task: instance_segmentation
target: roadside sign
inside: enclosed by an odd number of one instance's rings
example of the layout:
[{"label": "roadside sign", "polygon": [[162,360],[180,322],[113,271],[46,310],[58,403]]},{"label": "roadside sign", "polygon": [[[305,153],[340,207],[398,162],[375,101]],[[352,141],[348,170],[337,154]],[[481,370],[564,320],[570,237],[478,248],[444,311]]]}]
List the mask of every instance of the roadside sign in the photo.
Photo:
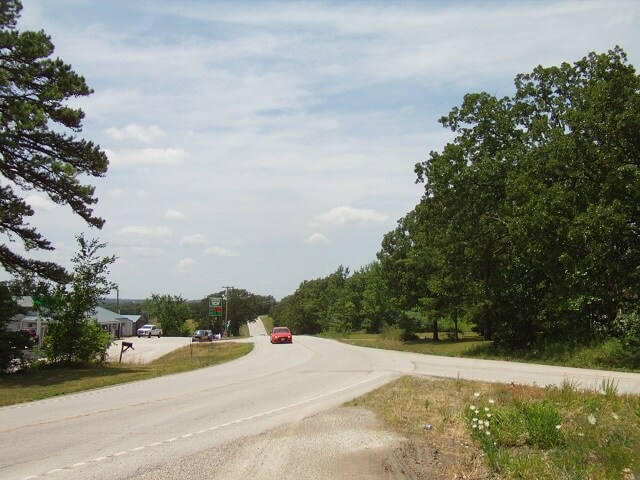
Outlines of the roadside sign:
[{"label": "roadside sign", "polygon": [[209,316],[214,317],[221,317],[223,308],[223,299],[219,297],[209,297]]}]

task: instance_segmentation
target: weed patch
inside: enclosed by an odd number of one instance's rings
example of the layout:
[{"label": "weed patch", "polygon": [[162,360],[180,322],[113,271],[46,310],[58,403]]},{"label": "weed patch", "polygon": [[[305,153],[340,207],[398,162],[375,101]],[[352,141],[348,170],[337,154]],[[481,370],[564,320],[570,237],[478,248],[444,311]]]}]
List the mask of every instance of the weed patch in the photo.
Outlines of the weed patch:
[{"label": "weed patch", "polygon": [[392,428],[413,439],[421,439],[450,461],[442,461],[440,478],[499,479],[579,479],[602,480],[640,478],[640,397],[636,395],[616,395],[610,387],[609,392],[580,390],[568,382],[560,387],[536,387],[469,382],[458,379],[445,380],[404,377],[351,403],[372,409]]}]

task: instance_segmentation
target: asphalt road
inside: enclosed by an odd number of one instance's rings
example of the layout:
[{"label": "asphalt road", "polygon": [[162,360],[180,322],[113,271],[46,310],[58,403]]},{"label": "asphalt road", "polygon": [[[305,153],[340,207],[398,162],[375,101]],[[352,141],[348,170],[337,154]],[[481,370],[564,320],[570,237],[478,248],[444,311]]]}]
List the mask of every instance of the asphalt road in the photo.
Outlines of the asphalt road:
[{"label": "asphalt road", "polygon": [[[198,454],[217,455],[223,459],[232,453],[224,450],[250,436],[292,424],[341,404],[404,374],[411,374],[543,385],[561,385],[565,379],[586,388],[597,388],[605,381],[615,381],[620,392],[640,393],[640,375],[553,367],[514,363],[428,356],[355,347],[314,337],[296,336],[292,345],[270,345],[269,337],[253,330],[255,349],[245,357],[220,366],[0,409],[0,476],[3,480],[22,479],[74,479],[111,480],[140,478],[149,472],[172,468],[171,479],[194,478],[189,469],[174,468],[186,460],[198,462]],[[143,339],[152,342],[159,339]]]}]

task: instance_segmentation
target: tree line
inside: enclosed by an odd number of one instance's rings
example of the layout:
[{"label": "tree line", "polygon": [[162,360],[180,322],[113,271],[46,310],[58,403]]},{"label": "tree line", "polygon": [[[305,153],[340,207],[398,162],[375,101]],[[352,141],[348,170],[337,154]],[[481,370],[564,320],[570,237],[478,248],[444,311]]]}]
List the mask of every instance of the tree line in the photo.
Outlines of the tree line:
[{"label": "tree line", "polygon": [[[403,325],[408,333],[424,327],[437,331],[439,320],[470,322],[500,350],[526,349],[552,339],[581,344],[619,338],[621,352],[632,349],[638,352],[640,256],[640,79],[623,50],[618,47],[603,54],[592,53],[572,64],[535,68],[532,72],[516,76],[514,96],[499,98],[485,92],[466,94],[461,104],[439,120],[443,127],[451,130],[455,137],[440,151],[431,151],[426,161],[415,165],[416,181],[424,184],[424,194],[415,208],[398,221],[396,228],[384,235],[376,261],[350,278],[342,268],[326,278],[305,282],[271,311],[273,319],[310,333],[333,328],[379,330],[383,324]],[[386,299],[372,307],[374,289]]]},{"label": "tree line", "polygon": [[[215,292],[198,301],[188,301],[180,295],[153,294],[143,302],[142,310],[152,322],[161,324],[165,336],[190,336],[195,328],[209,329],[216,333],[238,336],[242,325],[255,320],[260,315],[268,314],[270,307],[276,302],[274,297],[254,294],[244,289],[234,288],[227,291]],[[223,298],[224,303],[222,315],[212,317],[209,306],[209,297],[218,298]]]}]

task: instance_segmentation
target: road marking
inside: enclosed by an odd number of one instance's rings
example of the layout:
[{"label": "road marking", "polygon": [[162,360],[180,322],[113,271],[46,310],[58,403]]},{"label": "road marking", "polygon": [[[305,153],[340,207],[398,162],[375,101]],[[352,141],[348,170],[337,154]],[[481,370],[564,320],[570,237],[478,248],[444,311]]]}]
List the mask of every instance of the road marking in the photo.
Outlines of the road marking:
[{"label": "road marking", "polygon": [[212,426],[208,428],[191,433],[185,434],[179,437],[174,437],[161,441],[148,444],[106,456],[98,457],[86,462],[80,462],[69,466],[48,471],[42,474],[23,477],[23,480],[31,480],[87,465],[100,462],[112,458],[119,457],[124,455],[141,451],[145,449],[171,443],[181,439],[186,439],[196,435],[203,434],[234,425],[261,418],[317,401],[378,380],[387,375],[383,374],[326,393],[281,407],[249,416],[222,424]]}]

